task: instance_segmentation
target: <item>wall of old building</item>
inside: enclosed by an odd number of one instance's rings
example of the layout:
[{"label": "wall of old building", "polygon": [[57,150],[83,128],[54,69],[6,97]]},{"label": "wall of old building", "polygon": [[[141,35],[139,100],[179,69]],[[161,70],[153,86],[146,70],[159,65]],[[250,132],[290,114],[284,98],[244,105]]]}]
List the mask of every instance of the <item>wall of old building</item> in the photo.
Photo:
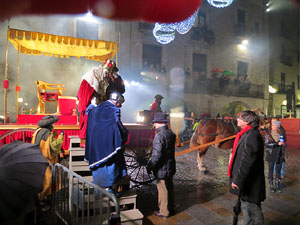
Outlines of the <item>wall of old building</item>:
[{"label": "wall of old building", "polygon": [[[156,42],[151,30],[140,29],[139,22],[118,22],[99,19],[99,40],[119,41],[118,66],[124,80],[142,82],[139,87],[128,85],[125,95],[126,103],[122,109],[124,121],[134,122],[136,111],[149,108],[155,94],[160,93],[165,96],[163,107],[166,111],[170,110],[170,106],[178,99],[185,104],[184,108],[198,113],[209,112],[214,116],[232,102],[242,102],[248,108],[262,108],[267,112],[268,98],[267,86],[268,82],[268,51],[265,36],[263,9],[259,1],[252,0],[247,2],[235,1],[229,8],[217,9],[203,3],[201,9],[206,15],[207,27],[214,32],[214,42],[209,43],[202,41],[191,40],[191,32],[184,35],[177,33],[174,41],[167,45],[162,45]],[[176,99],[174,99],[173,90],[168,82],[148,83],[143,82],[141,75],[143,60],[143,43],[162,47],[161,62],[167,68],[166,80],[168,80],[172,69],[181,68],[183,72],[189,67],[192,71],[194,53],[207,55],[206,77],[210,78],[212,69],[217,67],[223,70],[232,70],[234,75],[230,77],[232,81],[237,74],[237,61],[248,62],[248,74],[247,78],[253,85],[264,85],[264,96],[254,94],[250,97],[221,94],[217,87],[213,90],[207,90],[201,85],[195,85],[176,94]],[[20,78],[21,90],[20,97],[24,97],[24,102],[29,102],[29,107],[34,107],[37,103],[35,80],[41,80],[51,83],[63,83],[66,88],[64,95],[76,96],[83,74],[100,63],[76,58],[64,59],[49,57],[20,55]],[[12,18],[9,22],[10,27],[14,28],[55,34],[59,35],[76,36],[76,17],[52,16],[48,17],[20,17]],[[10,43],[8,56],[10,88],[8,95],[9,103],[8,109],[12,118],[15,111],[15,92],[17,64],[17,52]],[[8,21],[0,22],[0,76],[2,81],[4,76],[6,36]],[[237,21],[237,12],[238,8],[245,10],[246,14],[246,36],[235,36],[235,28]],[[261,24],[261,35],[255,36],[250,36],[255,21]],[[238,46],[245,37],[250,40],[247,50],[241,51]],[[56,106],[48,104],[46,108],[48,113],[55,112]],[[1,105],[0,114],[3,114],[3,106]],[[3,93],[0,91],[0,98],[3,99]],[[201,93],[196,92],[201,89]]]}]

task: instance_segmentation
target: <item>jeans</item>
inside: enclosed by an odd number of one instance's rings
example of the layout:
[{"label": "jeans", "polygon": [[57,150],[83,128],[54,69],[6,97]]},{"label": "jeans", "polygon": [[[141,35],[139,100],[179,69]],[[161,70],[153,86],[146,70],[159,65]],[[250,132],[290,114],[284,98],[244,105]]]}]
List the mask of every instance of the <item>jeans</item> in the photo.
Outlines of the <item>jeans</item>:
[{"label": "jeans", "polygon": [[278,164],[275,162],[268,162],[269,171],[268,172],[268,179],[274,180],[273,179],[273,174],[275,166],[276,166],[275,175],[276,173],[276,178],[280,180],[281,178],[280,174],[283,162],[282,162]]},{"label": "jeans", "polygon": [[253,203],[241,200],[241,208],[243,215],[243,225],[263,225],[264,223],[264,219],[260,204]]},{"label": "jeans", "polygon": [[[282,178],[284,176],[285,168],[285,162],[282,163],[281,171],[280,172]],[[273,173],[276,174],[276,164],[274,165],[274,169]]]}]

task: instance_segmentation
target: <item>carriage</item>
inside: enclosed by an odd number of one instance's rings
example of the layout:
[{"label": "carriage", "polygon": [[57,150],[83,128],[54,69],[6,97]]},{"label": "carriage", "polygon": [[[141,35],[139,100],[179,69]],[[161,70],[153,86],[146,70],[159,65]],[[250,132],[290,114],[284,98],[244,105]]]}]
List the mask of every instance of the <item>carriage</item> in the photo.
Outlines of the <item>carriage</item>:
[{"label": "carriage", "polygon": [[[152,174],[148,174],[146,167],[152,155],[152,142],[155,134],[151,124],[144,124],[124,123],[125,127],[129,130],[130,136],[130,140],[124,153],[128,175],[130,176],[131,181],[137,184],[145,184],[153,181],[155,178]],[[211,119],[209,120],[204,120],[198,127],[190,140],[183,142],[186,143],[190,143],[191,147],[180,152],[175,152],[175,157],[198,149],[197,161],[200,172],[205,172],[203,161],[206,152],[210,145],[214,144],[221,148],[231,148],[235,135],[233,130],[228,130],[228,125],[220,120]],[[1,130],[0,128],[0,146],[16,140],[20,140],[24,142],[30,142],[35,126],[31,125],[24,125],[24,128],[7,130],[3,130],[3,126],[9,128],[9,125],[3,125]],[[57,125],[53,128],[58,132],[63,129],[65,133],[65,142],[63,148],[68,150],[69,144],[68,136],[74,135],[74,131],[76,131],[69,128],[65,125]],[[179,143],[181,138],[178,135],[176,146],[182,146],[183,143]],[[77,126],[77,131],[80,129]],[[12,128],[11,124],[10,128]]]}]

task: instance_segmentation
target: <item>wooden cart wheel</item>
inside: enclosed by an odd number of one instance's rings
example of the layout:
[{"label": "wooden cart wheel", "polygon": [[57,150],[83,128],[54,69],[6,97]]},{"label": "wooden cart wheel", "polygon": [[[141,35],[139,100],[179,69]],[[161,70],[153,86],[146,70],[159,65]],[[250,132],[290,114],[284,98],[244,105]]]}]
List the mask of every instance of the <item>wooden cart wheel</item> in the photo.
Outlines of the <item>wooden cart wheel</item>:
[{"label": "wooden cart wheel", "polygon": [[125,156],[126,165],[127,169],[127,172],[130,177],[131,181],[135,182],[133,183],[145,184],[153,181],[155,178],[152,174],[148,174],[147,171],[146,167],[151,157],[152,153],[152,152],[151,148],[137,148],[133,149],[127,149],[124,154]]},{"label": "wooden cart wheel", "polygon": [[[34,132],[35,130],[36,129],[26,128],[19,128],[21,129],[17,129],[9,131],[6,133],[0,136],[0,146],[1,146],[7,143],[5,141],[4,139],[8,137],[10,140],[10,142],[17,141],[15,140],[20,140],[24,142],[32,141],[31,140],[32,134],[30,138],[24,134],[26,134],[26,132]],[[15,135],[16,133],[20,133],[20,135]]]},{"label": "wooden cart wheel", "polygon": [[[146,167],[148,163],[151,158],[152,152],[152,139],[151,142],[151,147],[135,147],[127,148],[124,154],[126,163],[127,171],[128,175],[132,178],[130,178],[132,182],[140,184],[145,184],[153,181],[155,178],[153,174],[148,174],[147,171]],[[149,143],[149,140],[145,140],[148,141]]]}]

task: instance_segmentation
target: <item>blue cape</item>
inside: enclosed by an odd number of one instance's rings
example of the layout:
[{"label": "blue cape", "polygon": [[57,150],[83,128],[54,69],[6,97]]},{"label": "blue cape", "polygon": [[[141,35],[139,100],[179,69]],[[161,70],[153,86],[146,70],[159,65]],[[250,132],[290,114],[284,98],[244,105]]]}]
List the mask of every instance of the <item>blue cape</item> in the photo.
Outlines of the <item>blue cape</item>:
[{"label": "blue cape", "polygon": [[102,166],[115,156],[119,155],[124,158],[123,153],[124,149],[123,148],[128,136],[128,131],[123,125],[120,119],[120,109],[108,100],[93,108],[90,108],[88,114],[88,118],[86,134],[86,146],[85,159],[89,161],[90,169],[93,170],[97,169],[100,166]]}]

